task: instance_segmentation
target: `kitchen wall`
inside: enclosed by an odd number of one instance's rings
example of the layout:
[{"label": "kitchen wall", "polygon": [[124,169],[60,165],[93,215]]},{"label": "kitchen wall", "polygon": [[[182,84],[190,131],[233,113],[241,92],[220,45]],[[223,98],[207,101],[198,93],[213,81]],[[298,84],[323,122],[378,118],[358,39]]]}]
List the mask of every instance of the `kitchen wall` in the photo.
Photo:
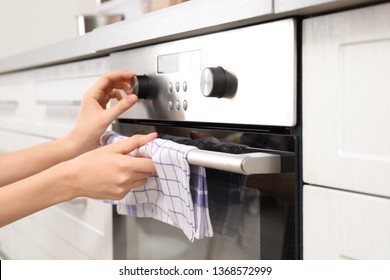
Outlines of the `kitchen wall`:
[{"label": "kitchen wall", "polygon": [[80,14],[93,13],[96,9],[95,0],[36,0],[32,1],[28,0],[0,0],[0,58],[9,56],[30,50],[36,48],[68,39],[78,35],[76,15]]}]

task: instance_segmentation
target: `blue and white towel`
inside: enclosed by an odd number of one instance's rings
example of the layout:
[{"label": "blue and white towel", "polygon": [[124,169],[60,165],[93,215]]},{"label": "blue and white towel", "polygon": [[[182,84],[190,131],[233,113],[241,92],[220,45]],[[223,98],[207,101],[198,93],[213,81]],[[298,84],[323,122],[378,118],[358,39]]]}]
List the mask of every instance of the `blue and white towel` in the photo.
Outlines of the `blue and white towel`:
[{"label": "blue and white towel", "polygon": [[[197,147],[178,144],[169,140],[156,139],[131,152],[129,156],[140,156],[152,158],[156,168],[156,173],[149,177],[145,185],[141,187],[132,189],[124,198],[118,201],[108,201],[117,205],[117,210],[119,214],[135,216],[136,217],[148,217],[153,218],[182,229],[185,234],[191,241],[205,237],[213,237],[213,232],[209,215],[206,176],[205,168],[198,166],[190,166],[186,159],[187,152]],[[106,132],[101,138],[101,144],[105,145],[121,141],[128,137],[112,132]]]},{"label": "blue and white towel", "polygon": [[[214,234],[227,235],[233,237],[239,235],[241,232],[242,201],[244,197],[246,181],[247,177],[242,174],[234,173],[208,168],[206,168],[206,172],[208,191],[208,195],[210,218],[213,228]],[[173,141],[176,143],[193,146],[203,150],[215,151],[219,152],[235,154],[241,154],[248,146],[240,144],[224,142],[220,142],[216,137],[208,137],[196,139],[192,139],[164,134],[159,134],[159,138]]]}]

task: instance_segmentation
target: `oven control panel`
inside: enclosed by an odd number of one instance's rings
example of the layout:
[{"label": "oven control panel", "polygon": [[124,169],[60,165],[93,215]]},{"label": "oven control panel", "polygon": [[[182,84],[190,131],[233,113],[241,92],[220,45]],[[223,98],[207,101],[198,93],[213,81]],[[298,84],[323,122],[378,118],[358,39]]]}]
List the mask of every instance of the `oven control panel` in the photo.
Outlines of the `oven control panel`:
[{"label": "oven control panel", "polygon": [[110,55],[111,70],[124,69],[137,73],[136,77],[130,82],[139,98],[137,104],[119,117],[125,119],[183,121],[293,127],[296,123],[296,26],[293,18],[280,21],[257,25],[149,46],[114,53]]}]

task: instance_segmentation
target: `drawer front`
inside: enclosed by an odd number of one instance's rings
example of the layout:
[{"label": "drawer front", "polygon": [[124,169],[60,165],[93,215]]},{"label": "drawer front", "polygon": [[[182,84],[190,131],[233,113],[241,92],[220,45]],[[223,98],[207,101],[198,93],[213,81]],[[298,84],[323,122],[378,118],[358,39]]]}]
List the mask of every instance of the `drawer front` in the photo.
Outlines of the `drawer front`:
[{"label": "drawer front", "polygon": [[35,131],[37,134],[57,138],[66,135],[75,125],[78,115],[82,98],[86,91],[93,86],[100,76],[109,70],[108,58],[100,58],[98,59],[84,61],[49,67],[37,70],[34,74],[35,84],[34,95],[35,105],[34,103],[35,112],[34,117]]},{"label": "drawer front", "polygon": [[303,250],[305,259],[390,259],[390,199],[379,197],[329,189],[320,187],[310,186],[304,186],[303,201]]},{"label": "drawer front", "polygon": [[13,132],[6,130],[2,130],[0,127],[0,153],[3,152],[8,152],[15,151],[26,148],[49,141],[51,141],[48,139],[43,137],[39,137],[22,133],[17,132]]},{"label": "drawer front", "polygon": [[388,182],[388,176],[390,168],[390,80],[388,76],[390,69],[390,3],[306,20],[303,25],[303,157],[304,181],[311,184],[321,185],[390,197],[390,188]]},{"label": "drawer front", "polygon": [[41,211],[35,214],[29,216],[0,229],[0,250],[2,254],[8,258],[15,259],[113,259],[112,224],[112,205],[105,204],[99,201],[84,198],[85,202],[74,201],[66,202]]},{"label": "drawer front", "polygon": [[4,128],[21,131],[28,130],[31,125],[31,118],[33,115],[33,110],[34,98],[32,92],[34,86],[31,80],[32,73],[18,73],[14,74],[9,74],[0,76],[0,128]]},{"label": "drawer front", "polygon": [[64,136],[70,132],[76,123],[83,95],[97,80],[99,76],[91,76],[93,77],[73,78],[69,78],[64,80],[42,81],[36,82],[35,101],[35,133],[56,138]]},{"label": "drawer front", "polygon": [[29,133],[54,138],[62,137],[68,133],[75,125],[78,115],[82,98],[85,92],[92,87],[101,75],[109,71],[108,57],[101,58],[53,66],[0,76],[0,128]]}]

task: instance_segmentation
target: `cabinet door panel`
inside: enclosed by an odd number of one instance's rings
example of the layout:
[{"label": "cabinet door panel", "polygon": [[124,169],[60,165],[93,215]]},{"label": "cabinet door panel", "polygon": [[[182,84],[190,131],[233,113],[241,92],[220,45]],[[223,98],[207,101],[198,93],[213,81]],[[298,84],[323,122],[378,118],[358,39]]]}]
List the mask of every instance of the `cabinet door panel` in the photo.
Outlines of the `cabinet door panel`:
[{"label": "cabinet door panel", "polygon": [[308,183],[385,196],[390,196],[390,188],[388,182],[388,176],[390,168],[390,111],[387,107],[390,103],[390,80],[387,75],[390,71],[390,4],[376,6],[304,20],[303,29],[303,158],[304,181]]},{"label": "cabinet door panel", "polygon": [[390,259],[390,199],[385,198],[342,191],[313,186],[304,186],[303,201],[303,247],[305,259]]}]

